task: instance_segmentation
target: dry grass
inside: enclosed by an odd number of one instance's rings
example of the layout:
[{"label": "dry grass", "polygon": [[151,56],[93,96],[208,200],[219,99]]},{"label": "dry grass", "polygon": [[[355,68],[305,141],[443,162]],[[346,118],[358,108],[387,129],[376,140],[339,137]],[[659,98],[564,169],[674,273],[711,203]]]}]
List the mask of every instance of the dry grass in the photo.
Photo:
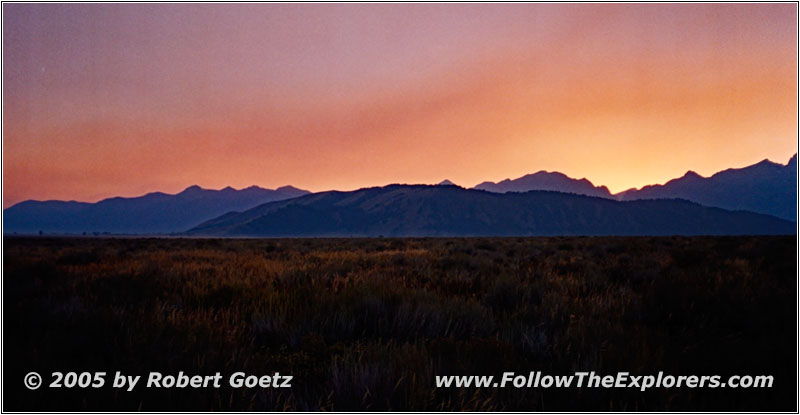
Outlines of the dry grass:
[{"label": "dry grass", "polygon": [[[570,410],[794,410],[796,400],[795,241],[793,237],[527,238],[226,240],[159,239],[4,239],[4,410]],[[532,370],[561,375],[578,371],[723,375],[731,374],[774,375],[775,388],[758,390],[662,389],[648,391],[572,389],[435,389],[434,375],[525,373]],[[33,370],[45,373],[56,371],[119,371],[140,375],[152,371],[229,375],[237,370],[259,375],[277,372],[295,375],[292,389],[137,390],[129,393],[112,390],[27,390],[22,387],[23,374]]]}]

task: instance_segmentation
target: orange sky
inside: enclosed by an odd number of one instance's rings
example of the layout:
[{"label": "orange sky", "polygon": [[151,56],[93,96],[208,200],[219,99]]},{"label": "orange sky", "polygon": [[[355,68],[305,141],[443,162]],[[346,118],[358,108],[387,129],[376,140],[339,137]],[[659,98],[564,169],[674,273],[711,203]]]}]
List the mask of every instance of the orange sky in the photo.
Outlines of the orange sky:
[{"label": "orange sky", "polygon": [[745,166],[767,158],[784,164],[797,148],[797,5],[786,4],[224,4],[167,5],[147,4],[3,4],[3,207],[27,199],[97,200],[115,195],[132,196],[152,191],[177,192],[194,183],[207,188],[290,185],[315,191],[400,183],[435,183],[447,178],[462,186],[517,177],[541,170],[560,171],[572,177],[587,178],[616,192],[681,176],[690,169],[707,176],[725,168]]}]

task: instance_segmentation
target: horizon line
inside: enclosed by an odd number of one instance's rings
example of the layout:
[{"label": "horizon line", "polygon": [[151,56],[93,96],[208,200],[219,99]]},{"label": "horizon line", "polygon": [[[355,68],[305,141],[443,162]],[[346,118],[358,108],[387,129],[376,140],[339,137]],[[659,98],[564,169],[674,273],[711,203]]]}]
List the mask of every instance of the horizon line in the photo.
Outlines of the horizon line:
[{"label": "horizon line", "polygon": [[229,189],[237,192],[254,188],[263,190],[276,191],[287,188],[303,191],[313,194],[327,192],[349,192],[372,188],[396,185],[405,185],[409,186],[422,185],[435,186],[446,180],[451,182],[455,186],[465,189],[481,190],[475,188],[484,183],[499,183],[506,180],[516,180],[531,175],[540,173],[553,174],[562,174],[572,180],[586,180],[596,188],[606,188],[613,197],[632,190],[640,190],[649,186],[664,185],[673,180],[683,177],[687,174],[694,173],[703,178],[709,178],[719,173],[729,170],[741,169],[767,162],[786,167],[799,155],[797,151],[789,157],[786,163],[775,162],[766,158],[754,163],[739,167],[730,167],[713,173],[707,176],[702,175],[693,170],[688,170],[681,176],[671,178],[661,183],[651,183],[614,192],[606,185],[594,183],[591,179],[585,177],[577,178],[560,171],[539,170],[535,172],[526,174],[513,179],[509,177],[495,181],[485,180],[470,187],[463,186],[454,182],[446,177],[435,183],[427,183],[393,182],[384,184],[364,185],[352,188],[336,188],[320,190],[311,190],[291,184],[279,186],[273,188],[260,186],[256,184],[244,187],[238,188],[229,185],[218,189],[203,186],[196,183],[188,185],[182,189],[174,193],[158,190],[132,195],[115,195],[98,198],[93,201],[69,199],[26,199],[3,207],[3,211],[24,202],[50,202],[83,203],[92,204],[116,198],[128,199],[142,197],[154,194],[163,194],[169,196],[175,196],[195,187],[199,190],[221,192]]}]

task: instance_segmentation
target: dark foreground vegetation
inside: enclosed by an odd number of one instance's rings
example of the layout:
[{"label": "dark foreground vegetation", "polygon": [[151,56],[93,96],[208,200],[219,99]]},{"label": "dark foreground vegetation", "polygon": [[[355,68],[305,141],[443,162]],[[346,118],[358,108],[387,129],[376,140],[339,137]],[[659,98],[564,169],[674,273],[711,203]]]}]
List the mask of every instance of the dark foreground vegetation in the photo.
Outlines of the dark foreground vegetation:
[{"label": "dark foreground vegetation", "polygon": [[[760,237],[361,239],[253,240],[4,238],[3,277],[3,410],[339,410],[554,410],[715,410],[796,410],[796,246],[794,237]],[[526,374],[532,370],[561,375],[576,372],[691,375],[773,375],[775,384],[770,389],[594,389],[434,388],[435,375],[500,375],[507,370]],[[47,389],[52,371],[101,371],[140,375],[150,372],[229,375],[237,371],[256,374],[293,374],[292,389],[231,389],[224,381],[221,389],[146,389],[141,383],[132,393],[106,386],[99,389]],[[45,386],[32,392],[23,387],[23,376],[33,370],[45,376]]]}]

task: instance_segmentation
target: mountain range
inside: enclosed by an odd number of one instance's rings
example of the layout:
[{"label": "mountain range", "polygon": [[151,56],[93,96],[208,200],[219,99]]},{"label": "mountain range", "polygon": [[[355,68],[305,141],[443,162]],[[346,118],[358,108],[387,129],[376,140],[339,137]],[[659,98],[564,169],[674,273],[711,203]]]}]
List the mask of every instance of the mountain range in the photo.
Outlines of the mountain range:
[{"label": "mountain range", "polygon": [[577,180],[558,172],[541,171],[512,180],[482,183],[471,189],[461,188],[447,179],[435,186],[415,185],[393,185],[347,192],[314,193],[288,186],[272,190],[254,186],[239,190],[228,187],[218,191],[192,186],[177,194],[153,193],[131,198],[115,197],[95,203],[55,201],[25,201],[3,210],[3,233],[52,233],[173,234],[235,236],[410,235],[548,235],[552,234],[621,235],[658,234],[780,233],[795,232],[785,225],[796,221],[797,163],[795,154],[785,166],[766,160],[748,167],[726,170],[705,178],[691,171],[669,182],[613,194],[604,186],[596,186],[586,179]]},{"label": "mountain range", "polygon": [[605,186],[595,186],[587,179],[573,179],[561,173],[541,171],[512,180],[506,179],[500,182],[483,182],[473,188],[495,192],[525,192],[533,190],[547,190],[609,198],[623,201],[645,199],[685,199],[708,206],[719,207],[731,210],[744,210],[772,215],[789,220],[796,220],[797,196],[797,153],[784,165],[765,160],[750,166],[724,170],[706,178],[692,171],[688,171],[684,176],[661,184],[645,186],[640,189],[631,189],[612,195]]},{"label": "mountain range", "polygon": [[87,233],[103,232],[123,234],[165,234],[186,230],[200,223],[233,210],[245,210],[269,202],[287,199],[305,195],[308,191],[286,186],[272,190],[253,186],[239,190],[229,187],[219,190],[204,189],[198,186],[191,186],[176,195],[156,192],[133,198],[115,197],[92,203],[69,201],[25,201],[5,209],[3,213],[4,233],[35,233],[41,231],[48,233]]},{"label": "mountain range", "polygon": [[792,234],[795,228],[795,223],[767,215],[702,206],[696,203],[678,199],[623,201],[550,191],[540,191],[497,193],[455,186],[427,185],[390,185],[385,187],[367,188],[349,192],[329,191],[261,205],[243,212],[232,212],[199,225],[185,234],[193,236],[253,237],[288,237],[467,236],[610,235],[676,235],[749,234]]},{"label": "mountain range", "polygon": [[796,220],[797,202],[797,153],[784,165],[765,160],[747,167],[727,169],[705,178],[692,171],[688,171],[684,176],[669,181],[662,185],[654,185],[622,192],[614,196],[619,200],[679,198],[690,200],[704,205],[719,207],[732,210],[745,210],[773,215],[788,220]]},{"label": "mountain range", "polygon": [[479,184],[473,188],[476,189],[499,193],[514,192],[525,192],[533,190],[544,190],[578,194],[599,197],[612,198],[612,195],[607,187],[603,186],[595,186],[588,180],[584,178],[579,180],[571,178],[560,172],[552,172],[540,171],[513,180],[506,179],[497,183],[487,181]]}]

